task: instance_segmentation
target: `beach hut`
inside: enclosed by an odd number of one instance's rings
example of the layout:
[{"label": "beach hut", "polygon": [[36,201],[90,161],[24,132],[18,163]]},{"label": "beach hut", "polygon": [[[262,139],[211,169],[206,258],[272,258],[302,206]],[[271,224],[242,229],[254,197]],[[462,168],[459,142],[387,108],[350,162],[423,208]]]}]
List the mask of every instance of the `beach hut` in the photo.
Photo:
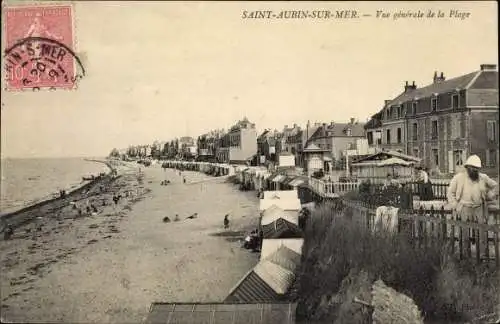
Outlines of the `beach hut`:
[{"label": "beach hut", "polygon": [[260,223],[260,230],[262,231],[263,239],[290,238],[290,237],[297,238],[303,237],[303,233],[299,227],[299,213],[295,210],[290,210],[286,211],[275,205],[272,206],[263,211]]},{"label": "beach hut", "polygon": [[286,190],[288,191],[264,191],[264,199],[297,199],[298,197],[298,195],[296,191],[290,191]]},{"label": "beach hut", "polygon": [[280,218],[282,218],[293,224],[298,224],[298,210],[285,210],[276,205],[272,205],[261,213],[262,214],[260,222],[261,225],[268,225]]},{"label": "beach hut", "polygon": [[365,180],[369,180],[375,182],[381,182],[387,179],[387,175],[390,174],[404,180],[412,178],[414,166],[420,163],[420,159],[418,158],[394,151],[383,151],[368,156],[358,160],[351,164],[352,171],[352,175],[362,181]]},{"label": "beach hut", "polygon": [[264,211],[265,210],[273,205],[275,205],[280,208],[284,210],[299,211],[301,208],[301,203],[299,199],[298,198],[290,199],[282,199],[274,197],[266,199],[265,198],[260,200],[260,211]]},{"label": "beach hut", "polygon": [[255,324],[295,324],[297,303],[281,302],[263,303],[253,302],[241,303],[218,302],[216,303],[152,303],[145,323],[150,324],[162,323],[163,324],[171,324],[175,323],[180,324],[209,323],[217,324],[222,323]]},{"label": "beach hut", "polygon": [[302,249],[304,242],[304,238],[283,238],[279,239],[269,239],[263,240],[260,259],[264,259],[275,252],[281,247],[285,247],[291,250],[300,255],[302,254]]},{"label": "beach hut", "polygon": [[287,299],[287,294],[295,279],[295,270],[300,265],[301,258],[299,254],[285,246],[281,246],[271,253],[265,258],[260,260],[258,264],[241,279],[230,292],[225,302],[236,302],[240,303],[253,302],[269,302],[282,301]]}]

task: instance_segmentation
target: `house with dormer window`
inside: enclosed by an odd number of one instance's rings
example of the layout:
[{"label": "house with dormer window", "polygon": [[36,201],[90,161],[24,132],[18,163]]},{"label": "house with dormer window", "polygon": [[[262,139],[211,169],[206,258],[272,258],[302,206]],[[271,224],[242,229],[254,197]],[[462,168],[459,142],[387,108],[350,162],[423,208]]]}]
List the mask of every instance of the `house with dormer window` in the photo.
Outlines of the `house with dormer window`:
[{"label": "house with dormer window", "polygon": [[[472,154],[477,154],[481,159],[486,172],[493,175],[498,173],[499,149],[498,120],[499,116],[498,95],[498,73],[496,64],[481,64],[479,70],[454,78],[446,79],[443,73],[435,73],[431,84],[418,89],[414,82],[411,86],[407,81],[403,92],[394,99],[385,101],[382,109],[370,119],[366,127],[367,137],[369,144],[387,150],[393,150],[420,158],[425,166],[440,173],[452,174],[460,170],[467,157]],[[374,138],[376,134],[380,134],[381,141],[375,143]]]},{"label": "house with dormer window", "polygon": [[318,148],[326,151],[323,155],[324,171],[327,173],[334,169],[338,169],[343,167],[342,159],[344,158],[344,152],[356,145],[357,141],[366,137],[363,123],[358,122],[355,118],[351,118],[350,122],[346,123],[338,123],[333,121],[328,124],[324,123],[315,130],[307,144],[313,144]]}]

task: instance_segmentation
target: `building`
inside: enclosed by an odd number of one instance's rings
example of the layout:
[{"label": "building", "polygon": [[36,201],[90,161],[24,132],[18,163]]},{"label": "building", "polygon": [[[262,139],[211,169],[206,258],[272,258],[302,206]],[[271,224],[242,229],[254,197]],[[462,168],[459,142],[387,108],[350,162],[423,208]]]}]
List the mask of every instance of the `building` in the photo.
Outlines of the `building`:
[{"label": "building", "polygon": [[282,152],[286,152],[290,153],[293,155],[297,154],[296,153],[296,147],[291,140],[300,130],[300,128],[297,124],[293,124],[293,127],[289,127],[288,125],[285,125],[281,134],[282,134],[280,144],[281,144],[280,151]]},{"label": "building", "polygon": [[192,158],[196,157],[197,153],[197,149],[196,144],[193,138],[189,136],[183,136],[185,137],[180,137],[179,142],[180,153],[183,158]]},{"label": "building", "polygon": [[306,153],[304,153],[304,150],[307,146],[312,136],[316,131],[323,124],[319,123],[314,123],[313,125],[308,121],[305,129],[302,130],[301,128],[295,125],[293,130],[290,133],[287,140],[286,147],[290,149],[291,154],[295,155],[295,159],[297,167],[306,168],[307,166]]},{"label": "building", "polygon": [[364,124],[357,121],[352,117],[349,123],[337,123],[332,121],[328,124],[324,123],[320,125],[312,135],[309,142],[314,144],[319,148],[325,150],[325,154],[323,154],[324,170],[325,173],[329,173],[335,169],[342,169],[345,167],[344,156],[345,150],[354,149],[358,140],[364,139],[366,138]]},{"label": "building", "polygon": [[257,156],[257,132],[254,123],[249,122],[247,118],[245,117],[230,128],[230,129],[227,133],[223,135],[219,141],[219,147],[216,153],[217,155],[217,161],[221,163],[228,163],[243,164],[249,162]]},{"label": "building", "polygon": [[213,130],[207,133],[200,135],[197,139],[197,150],[198,160],[205,161],[216,162],[216,153],[218,149],[220,140],[225,134],[223,129],[217,130]]},{"label": "building", "polygon": [[282,134],[281,134],[276,130],[265,129],[257,138],[257,152],[259,160],[258,163],[261,164],[267,164],[268,162],[277,163],[278,159],[278,154],[281,147],[280,142],[282,138]]},{"label": "building", "polygon": [[370,145],[383,149],[394,150],[421,158],[424,165],[436,173],[445,174],[452,174],[459,170],[469,155],[476,154],[482,159],[485,172],[493,175],[498,174],[499,151],[498,146],[498,120],[499,116],[498,95],[498,73],[496,65],[482,64],[479,70],[447,80],[443,73],[435,73],[431,84],[418,89],[414,82],[410,86],[407,81],[403,92],[394,99],[385,101],[383,108],[367,123],[367,138]]}]

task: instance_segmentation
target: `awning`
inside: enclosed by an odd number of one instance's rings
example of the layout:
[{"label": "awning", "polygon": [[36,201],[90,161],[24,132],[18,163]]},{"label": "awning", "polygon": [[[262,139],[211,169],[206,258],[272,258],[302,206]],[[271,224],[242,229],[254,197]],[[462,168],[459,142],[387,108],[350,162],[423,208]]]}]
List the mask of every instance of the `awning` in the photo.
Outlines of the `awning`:
[{"label": "awning", "polygon": [[280,182],[286,178],[286,177],[282,175],[278,175],[271,180],[273,182]]}]

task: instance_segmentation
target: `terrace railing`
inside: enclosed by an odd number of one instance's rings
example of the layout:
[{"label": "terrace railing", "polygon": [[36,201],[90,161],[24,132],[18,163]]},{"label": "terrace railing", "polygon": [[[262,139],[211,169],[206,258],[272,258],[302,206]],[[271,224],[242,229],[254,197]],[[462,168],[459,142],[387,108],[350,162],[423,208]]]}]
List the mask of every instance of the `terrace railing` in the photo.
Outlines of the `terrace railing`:
[{"label": "terrace railing", "polygon": [[336,182],[326,181],[310,177],[309,180],[309,184],[314,192],[323,197],[328,198],[339,197],[347,193],[358,189],[359,182],[355,181],[351,182]]}]

